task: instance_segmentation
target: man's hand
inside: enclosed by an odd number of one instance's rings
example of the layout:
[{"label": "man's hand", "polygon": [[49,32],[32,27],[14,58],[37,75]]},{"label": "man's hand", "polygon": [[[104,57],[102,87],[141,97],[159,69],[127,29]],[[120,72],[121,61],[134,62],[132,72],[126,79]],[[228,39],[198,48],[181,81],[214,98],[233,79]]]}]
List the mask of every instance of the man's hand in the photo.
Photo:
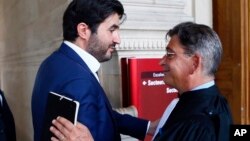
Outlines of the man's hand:
[{"label": "man's hand", "polygon": [[50,131],[56,136],[51,138],[52,141],[94,141],[94,140],[90,132],[87,127],[82,124],[78,122],[77,122],[76,126],[73,124],[68,120],[62,117],[58,117],[58,118],[53,120],[52,122],[53,126],[50,127]]}]

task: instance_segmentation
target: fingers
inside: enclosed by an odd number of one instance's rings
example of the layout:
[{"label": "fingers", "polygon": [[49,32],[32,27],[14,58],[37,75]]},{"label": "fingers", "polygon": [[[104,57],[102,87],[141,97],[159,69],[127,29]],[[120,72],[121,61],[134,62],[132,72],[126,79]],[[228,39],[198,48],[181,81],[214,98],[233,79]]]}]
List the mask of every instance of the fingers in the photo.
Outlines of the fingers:
[{"label": "fingers", "polygon": [[61,123],[60,124],[66,128],[66,129],[71,130],[72,130],[73,127],[74,129],[74,124],[68,120],[63,117],[59,117],[61,116],[57,117],[57,121]]},{"label": "fingers", "polygon": [[52,121],[53,126],[50,127],[50,131],[54,134],[55,137],[52,137],[51,140],[54,141],[93,141],[93,138],[88,128],[84,125],[78,122],[77,122],[76,126],[73,124],[68,120],[62,117],[58,117],[58,118]]},{"label": "fingers", "polygon": [[[53,137],[51,138],[52,141],[59,141],[58,139],[60,139],[60,141],[63,141],[65,139],[65,136],[58,130],[56,128],[53,127],[50,127],[50,130],[57,138]],[[57,139],[57,138],[59,138]]]},{"label": "fingers", "polygon": [[51,141],[59,141],[57,138],[53,137],[52,136]]},{"label": "fingers", "polygon": [[58,117],[57,119],[52,121],[53,124],[62,134],[67,135],[71,132],[74,127],[74,125],[68,120],[62,117]]},{"label": "fingers", "polygon": [[[52,121],[52,123],[54,126],[53,128],[53,125],[50,129],[50,130],[57,138],[58,139],[61,141],[66,140],[64,139],[70,137],[71,134],[70,133],[72,129],[73,127],[74,129],[74,125],[68,120],[62,117],[58,117],[58,118]],[[56,141],[55,138],[54,140]]]}]

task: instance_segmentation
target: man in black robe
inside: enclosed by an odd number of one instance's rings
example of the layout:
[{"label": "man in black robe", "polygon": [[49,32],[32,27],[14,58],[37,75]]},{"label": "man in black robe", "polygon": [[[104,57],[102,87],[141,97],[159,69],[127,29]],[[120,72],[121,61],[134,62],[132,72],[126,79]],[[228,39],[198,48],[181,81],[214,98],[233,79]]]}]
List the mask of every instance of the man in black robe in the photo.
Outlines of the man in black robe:
[{"label": "man in black robe", "polygon": [[220,93],[220,92],[214,81],[216,72],[220,63],[222,54],[222,48],[220,40],[217,34],[209,27],[205,25],[197,24],[190,22],[185,22],[179,24],[169,31],[166,36],[167,40],[170,36],[170,40],[166,48],[166,53],[160,63],[165,72],[164,81],[167,84],[177,89],[179,93],[179,101],[167,120],[154,139],[156,141],[229,141],[229,128],[232,123],[232,118],[230,110],[226,100]]}]

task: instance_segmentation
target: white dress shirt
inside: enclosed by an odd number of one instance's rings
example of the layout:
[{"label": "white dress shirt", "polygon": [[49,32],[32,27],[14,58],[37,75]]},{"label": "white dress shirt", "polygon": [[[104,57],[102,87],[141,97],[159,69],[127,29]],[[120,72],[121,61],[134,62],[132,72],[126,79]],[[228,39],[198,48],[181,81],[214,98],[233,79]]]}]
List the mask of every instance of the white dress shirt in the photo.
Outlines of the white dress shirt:
[{"label": "white dress shirt", "polygon": [[97,75],[97,71],[99,70],[100,66],[100,64],[96,58],[95,58],[90,54],[83,49],[76,45],[68,41],[64,41],[64,43],[67,45],[77,53],[87,65],[98,81],[99,81],[99,79]]}]

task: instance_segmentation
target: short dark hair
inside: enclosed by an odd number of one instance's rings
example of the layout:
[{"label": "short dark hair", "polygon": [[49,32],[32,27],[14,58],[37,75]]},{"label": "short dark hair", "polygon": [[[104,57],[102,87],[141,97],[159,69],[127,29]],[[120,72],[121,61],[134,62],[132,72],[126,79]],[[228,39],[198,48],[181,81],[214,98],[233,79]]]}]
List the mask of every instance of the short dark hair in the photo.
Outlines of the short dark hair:
[{"label": "short dark hair", "polygon": [[77,29],[77,25],[82,22],[83,22],[88,25],[92,33],[96,33],[97,29],[102,22],[108,17],[116,12],[120,17],[121,20],[125,16],[123,5],[117,0],[73,0],[68,6],[64,13],[63,18],[63,36],[64,40],[73,41],[78,37]]},{"label": "short dark hair", "polygon": [[172,29],[169,30],[166,36],[167,39],[168,35],[170,37],[177,35],[180,41],[180,42],[184,47],[185,52],[187,55],[191,55],[195,53],[199,53],[202,57],[202,64],[205,71],[208,75],[214,75],[216,72],[218,68],[221,61],[222,53],[222,47],[221,42],[217,34],[213,29],[206,25],[193,23],[194,22],[184,22],[177,25]]}]

